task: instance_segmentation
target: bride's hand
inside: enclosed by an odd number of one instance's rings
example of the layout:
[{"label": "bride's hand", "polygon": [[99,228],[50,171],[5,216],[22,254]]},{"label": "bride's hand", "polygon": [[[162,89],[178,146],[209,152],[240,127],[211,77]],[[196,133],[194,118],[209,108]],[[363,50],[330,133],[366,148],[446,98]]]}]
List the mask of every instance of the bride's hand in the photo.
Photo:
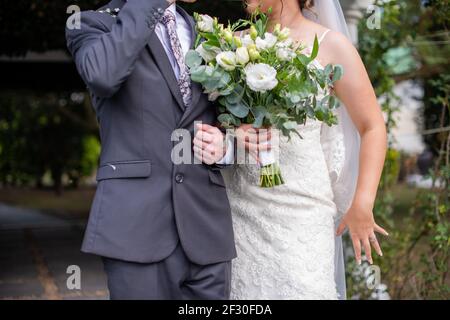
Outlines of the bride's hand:
[{"label": "bride's hand", "polygon": [[381,227],[375,223],[373,216],[372,208],[368,206],[360,205],[354,203],[342,220],[337,230],[337,236],[341,235],[347,227],[353,244],[355,254],[355,258],[358,264],[361,264],[361,252],[363,247],[370,265],[373,261],[371,251],[372,246],[379,256],[382,256],[382,252],[380,246],[376,237],[375,232],[388,236],[388,233]]},{"label": "bride's hand", "polygon": [[246,151],[248,151],[250,155],[254,157],[257,162],[259,162],[259,151],[270,150],[271,148],[270,142],[272,133],[270,129],[256,129],[250,124],[242,124],[236,131],[236,138],[238,146],[244,146]]}]

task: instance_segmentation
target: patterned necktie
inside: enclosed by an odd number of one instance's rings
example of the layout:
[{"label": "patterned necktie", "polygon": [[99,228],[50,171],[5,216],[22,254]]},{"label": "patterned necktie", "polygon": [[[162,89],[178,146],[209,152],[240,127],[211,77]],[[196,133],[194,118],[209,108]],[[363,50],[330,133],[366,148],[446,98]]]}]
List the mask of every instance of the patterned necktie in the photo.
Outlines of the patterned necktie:
[{"label": "patterned necktie", "polygon": [[186,107],[190,104],[192,92],[191,91],[191,81],[188,69],[185,63],[184,57],[181,45],[176,30],[176,22],[174,14],[170,11],[166,10],[162,19],[162,22],[166,27],[168,33],[173,54],[177,62],[179,68],[179,72],[178,85],[180,89],[182,96],[184,104]]}]

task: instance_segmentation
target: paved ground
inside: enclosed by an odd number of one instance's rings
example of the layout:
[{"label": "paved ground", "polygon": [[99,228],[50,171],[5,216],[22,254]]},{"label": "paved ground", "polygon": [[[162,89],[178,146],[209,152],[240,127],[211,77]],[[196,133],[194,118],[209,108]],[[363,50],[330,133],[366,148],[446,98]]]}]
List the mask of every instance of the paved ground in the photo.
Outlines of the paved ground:
[{"label": "paved ground", "polygon": [[[108,294],[101,261],[97,257],[81,253],[80,248],[85,221],[64,219],[33,210],[12,207],[0,204],[0,299],[108,299]],[[81,289],[68,289],[67,280],[72,274],[67,274],[67,268],[71,265],[79,266],[81,273],[80,281]]]}]

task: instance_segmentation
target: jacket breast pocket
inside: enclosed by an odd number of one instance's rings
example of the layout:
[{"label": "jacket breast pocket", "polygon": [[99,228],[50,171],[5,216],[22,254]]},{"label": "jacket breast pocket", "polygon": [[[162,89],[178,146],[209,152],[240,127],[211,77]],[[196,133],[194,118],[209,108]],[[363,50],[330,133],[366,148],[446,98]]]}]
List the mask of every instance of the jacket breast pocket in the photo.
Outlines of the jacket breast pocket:
[{"label": "jacket breast pocket", "polygon": [[97,172],[96,180],[99,181],[108,179],[141,178],[145,178],[150,176],[152,167],[150,160],[139,160],[135,161],[127,161],[109,162],[104,164],[100,166]]}]

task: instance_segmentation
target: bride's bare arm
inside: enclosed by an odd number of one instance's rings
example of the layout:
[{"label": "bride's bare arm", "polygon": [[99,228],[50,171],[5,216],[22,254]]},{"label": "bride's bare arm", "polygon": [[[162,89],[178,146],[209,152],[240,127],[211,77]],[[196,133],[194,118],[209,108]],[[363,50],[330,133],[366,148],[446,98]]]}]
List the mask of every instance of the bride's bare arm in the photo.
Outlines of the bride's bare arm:
[{"label": "bride's bare arm", "polygon": [[361,263],[361,249],[364,249],[368,260],[372,264],[371,245],[378,254],[382,255],[381,249],[375,235],[375,231],[387,235],[387,232],[375,223],[373,215],[373,208],[384,163],[387,145],[387,136],[385,124],[381,110],[366,70],[357,51],[347,38],[340,34],[335,32],[329,34],[321,49],[331,54],[327,60],[334,64],[341,64],[344,69],[344,77],[335,84],[335,93],[347,108],[348,112],[359,132],[361,137],[360,162],[359,173],[355,195],[351,207],[344,217],[342,222],[337,231],[339,235],[348,227],[353,243],[357,262]]}]

